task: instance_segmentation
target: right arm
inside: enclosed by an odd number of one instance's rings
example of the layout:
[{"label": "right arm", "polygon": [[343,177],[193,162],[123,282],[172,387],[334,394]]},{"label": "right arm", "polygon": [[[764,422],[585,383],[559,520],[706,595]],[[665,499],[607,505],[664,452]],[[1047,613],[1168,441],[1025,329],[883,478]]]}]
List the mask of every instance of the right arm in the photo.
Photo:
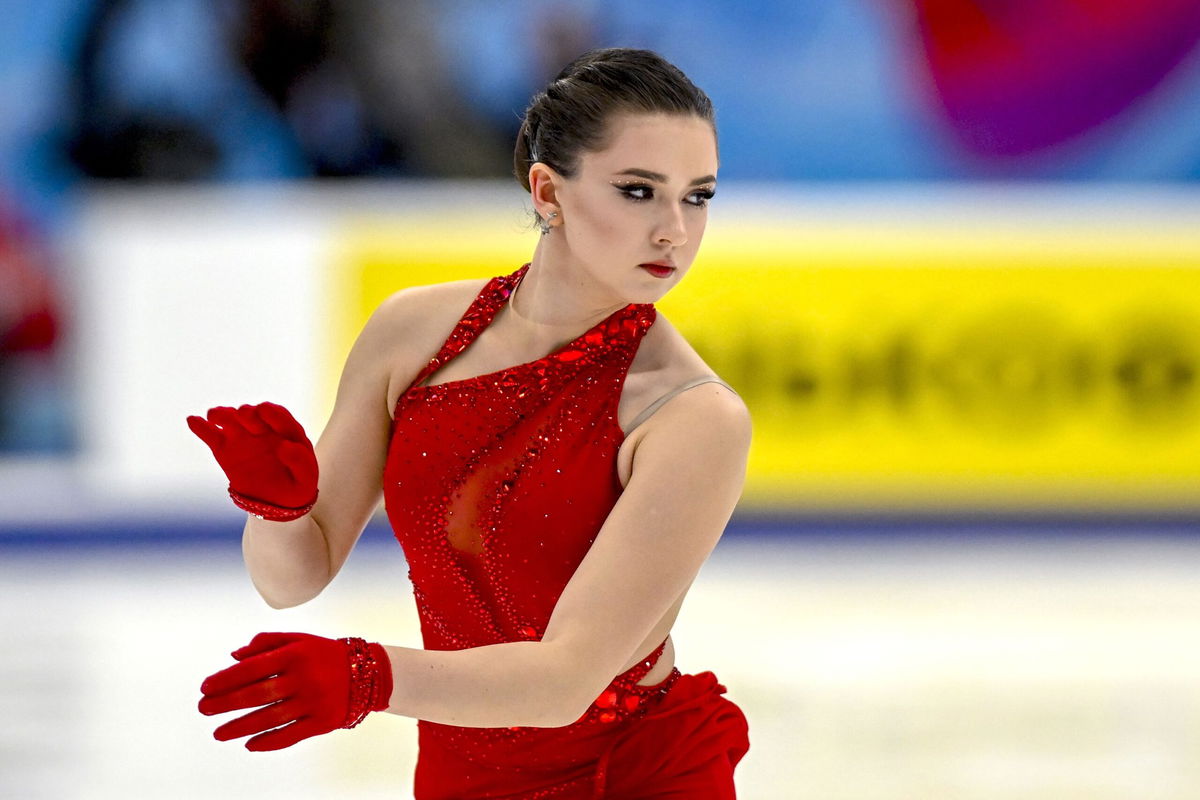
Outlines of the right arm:
[{"label": "right arm", "polygon": [[388,408],[389,381],[401,343],[411,339],[415,301],[426,287],[415,287],[392,294],[371,316],[352,347],[343,370],[330,419],[314,448],[319,466],[318,498],[311,512],[293,521],[275,522],[248,515],[242,541],[244,560],[253,583],[264,600],[275,609],[296,606],[316,597],[339,572],[380,501],[382,492],[381,477],[386,457],[392,409]]}]

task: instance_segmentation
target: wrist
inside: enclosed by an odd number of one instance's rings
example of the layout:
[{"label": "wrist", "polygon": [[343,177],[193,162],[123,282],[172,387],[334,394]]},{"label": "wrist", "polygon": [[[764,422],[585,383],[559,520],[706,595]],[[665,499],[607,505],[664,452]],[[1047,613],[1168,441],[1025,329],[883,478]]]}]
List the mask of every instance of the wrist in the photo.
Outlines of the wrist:
[{"label": "wrist", "polygon": [[391,665],[385,649],[377,643],[368,643],[357,637],[346,637],[340,640],[346,645],[350,674],[349,706],[346,719],[341,728],[355,728],[371,711],[383,711],[389,706],[392,689]]},{"label": "wrist", "polygon": [[228,493],[235,505],[258,518],[273,521],[288,521],[297,519],[309,513],[315,504],[317,496],[315,492],[312,500],[304,506],[298,507],[287,507],[265,502],[243,495],[229,486]]}]

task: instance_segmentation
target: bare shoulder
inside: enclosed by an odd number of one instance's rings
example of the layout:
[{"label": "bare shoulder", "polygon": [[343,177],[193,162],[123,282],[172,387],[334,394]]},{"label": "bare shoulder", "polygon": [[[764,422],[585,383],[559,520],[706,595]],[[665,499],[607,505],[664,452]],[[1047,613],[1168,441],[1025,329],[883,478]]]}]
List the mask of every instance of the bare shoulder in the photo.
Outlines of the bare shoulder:
[{"label": "bare shoulder", "polygon": [[[704,382],[674,394],[633,432],[636,440],[630,456],[628,488],[651,485],[651,491],[660,492],[664,482],[678,482],[678,491],[728,494],[735,502],[744,482],[753,432],[751,413],[740,396],[725,386],[714,382]],[[702,467],[704,479],[685,483],[681,477],[695,467]]]},{"label": "bare shoulder", "polygon": [[660,310],[656,310],[656,317],[654,323],[645,334],[631,368],[636,374],[648,374],[654,376],[654,382],[666,382],[668,388],[679,379],[684,380],[706,374],[716,376],[716,372],[701,358],[685,337]]},{"label": "bare shoulder", "polygon": [[377,308],[371,318],[387,325],[405,324],[409,328],[426,324],[437,326],[444,315],[453,314],[455,323],[474,298],[491,279],[472,278],[431,284],[416,285],[404,288],[389,295]]},{"label": "bare shoulder", "polygon": [[[708,376],[724,380],[695,350],[683,335],[662,312],[658,311],[654,322],[643,339],[627,376],[622,404],[627,407],[622,417],[631,417],[664,395],[693,379]],[[666,403],[671,406],[685,397],[690,399],[698,396],[719,397],[729,406],[746,408],[739,395],[719,383],[706,383],[683,391]],[[647,427],[660,414],[656,413],[637,430]]]},{"label": "bare shoulder", "polygon": [[388,374],[387,408],[394,408],[400,391],[412,381],[450,334],[466,309],[491,278],[473,278],[439,283],[411,286],[394,292],[377,307],[366,324],[361,336],[372,355]]},{"label": "bare shoulder", "polygon": [[664,486],[671,486],[670,491],[697,503],[712,502],[718,498],[731,509],[740,496],[746,479],[753,434],[751,415],[739,396],[718,384],[706,383],[681,392],[651,416],[631,456],[626,492],[647,493],[661,498]]},{"label": "bare shoulder", "polygon": [[707,382],[691,387],[675,395],[651,416],[644,426],[646,430],[642,438],[671,438],[717,442],[732,444],[743,441],[748,445],[752,430],[752,420],[748,407],[739,395],[722,384]]}]

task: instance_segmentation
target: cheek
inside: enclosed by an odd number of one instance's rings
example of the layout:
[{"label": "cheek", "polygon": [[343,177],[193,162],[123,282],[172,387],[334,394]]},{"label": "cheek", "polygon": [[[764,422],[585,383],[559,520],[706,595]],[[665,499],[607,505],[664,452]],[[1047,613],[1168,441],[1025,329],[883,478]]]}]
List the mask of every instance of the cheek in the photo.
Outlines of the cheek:
[{"label": "cheek", "polygon": [[579,207],[583,215],[583,226],[589,235],[611,239],[629,233],[632,225],[636,224],[638,217],[634,209],[634,204],[620,197],[610,198],[598,197],[589,199],[586,205]]},{"label": "cheek", "polygon": [[574,209],[578,218],[582,224],[591,227],[598,227],[604,225],[607,219],[614,215],[614,205],[600,194],[589,194],[577,198]]}]

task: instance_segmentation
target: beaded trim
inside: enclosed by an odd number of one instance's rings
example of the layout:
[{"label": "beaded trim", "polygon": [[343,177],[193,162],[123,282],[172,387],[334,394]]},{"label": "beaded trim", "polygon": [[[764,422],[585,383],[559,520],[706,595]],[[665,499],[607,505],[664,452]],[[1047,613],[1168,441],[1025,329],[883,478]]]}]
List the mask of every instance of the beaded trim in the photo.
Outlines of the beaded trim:
[{"label": "beaded trim", "polygon": [[608,724],[644,713],[644,706],[652,697],[664,695],[670,690],[681,673],[676,667],[661,683],[649,686],[636,683],[650,672],[664,651],[666,642],[664,641],[642,661],[626,672],[614,679],[610,684],[593,702],[577,722],[588,720]]},{"label": "beaded trim", "polygon": [[618,686],[605,690],[589,708],[580,721],[595,721],[606,724],[639,717],[645,714],[649,706],[669,692],[682,674],[678,667],[673,667],[671,672],[661,683],[651,686],[636,685],[628,686]]},{"label": "beaded trim", "polygon": [[290,521],[305,515],[314,507],[316,500],[315,494],[313,500],[304,506],[297,508],[284,507],[252,499],[235,491],[231,486],[228,491],[231,498],[236,505],[259,519],[265,519],[271,521]]},{"label": "beaded trim", "polygon": [[356,637],[345,637],[340,640],[347,645],[350,671],[350,689],[348,713],[342,728],[355,728],[370,712],[374,710],[378,700],[376,696],[378,687],[377,676],[379,665],[364,639]]},{"label": "beaded trim", "polygon": [[[474,299],[438,352],[413,380],[397,400],[397,408],[413,393],[438,391],[447,386],[467,387],[481,383],[484,379],[518,381],[518,375],[548,364],[584,366],[591,349],[611,339],[631,340],[639,328],[644,332],[652,325],[657,313],[652,303],[628,305],[616,311],[573,340],[539,359],[470,378],[424,386],[423,381],[467,347],[491,322],[531,267],[528,262],[513,273],[493,278]],[[398,411],[393,410],[393,422]]]}]

